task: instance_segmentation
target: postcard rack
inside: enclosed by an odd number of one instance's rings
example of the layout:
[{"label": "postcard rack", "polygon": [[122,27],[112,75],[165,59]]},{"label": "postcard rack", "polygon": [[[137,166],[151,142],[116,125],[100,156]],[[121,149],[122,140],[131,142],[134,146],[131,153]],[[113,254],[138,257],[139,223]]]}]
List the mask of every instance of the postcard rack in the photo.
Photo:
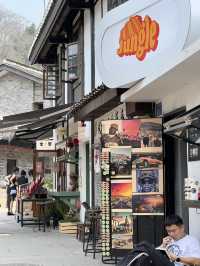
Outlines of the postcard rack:
[{"label": "postcard rack", "polygon": [[133,248],[136,243],[140,238],[138,235],[136,223],[138,218],[145,217],[145,221],[155,216],[164,216],[164,201],[163,192],[164,194],[163,161],[162,132],[162,119],[158,118],[151,118],[147,119],[119,120],[109,120],[101,122],[101,144],[102,146],[100,159],[101,163],[101,186],[102,230],[101,234],[102,244],[102,260],[106,265],[115,262]]}]

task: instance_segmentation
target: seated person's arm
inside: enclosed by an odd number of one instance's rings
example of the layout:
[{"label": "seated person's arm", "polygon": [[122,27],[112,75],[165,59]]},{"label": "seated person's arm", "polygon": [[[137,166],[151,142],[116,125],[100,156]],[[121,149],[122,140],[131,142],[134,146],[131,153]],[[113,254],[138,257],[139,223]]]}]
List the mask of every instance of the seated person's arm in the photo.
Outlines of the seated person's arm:
[{"label": "seated person's arm", "polygon": [[171,253],[168,253],[168,255],[171,259],[172,261],[176,261],[177,258],[180,258],[180,263],[187,265],[195,266],[199,266],[200,264],[200,258],[190,257],[181,257],[181,256],[179,257]]}]

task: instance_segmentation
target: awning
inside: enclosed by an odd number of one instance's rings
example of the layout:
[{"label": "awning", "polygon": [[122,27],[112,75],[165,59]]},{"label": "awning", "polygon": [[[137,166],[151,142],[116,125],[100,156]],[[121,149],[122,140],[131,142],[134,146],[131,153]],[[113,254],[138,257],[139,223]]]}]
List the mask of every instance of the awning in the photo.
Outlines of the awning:
[{"label": "awning", "polygon": [[120,104],[120,97],[122,93],[128,89],[116,88],[118,89],[111,89],[105,86],[106,85],[102,85],[92,90],[89,94],[84,96],[80,101],[80,102],[74,104],[71,109],[69,113],[69,116],[74,116],[75,121],[82,121],[80,120],[89,121],[95,119],[101,116],[110,111]]},{"label": "awning", "polygon": [[30,141],[38,139],[42,137],[43,138],[52,136],[52,129],[56,128],[57,124],[64,122],[66,118],[65,117],[69,111],[71,105],[67,104],[69,105],[64,105],[50,108],[42,110],[40,110],[9,116],[4,117],[0,124],[0,131],[5,130],[3,131],[14,129],[15,131],[15,139],[21,139]]},{"label": "awning", "polygon": [[164,133],[183,140],[191,144],[199,145],[200,147],[200,105],[198,106],[171,120],[163,124],[164,129]]}]

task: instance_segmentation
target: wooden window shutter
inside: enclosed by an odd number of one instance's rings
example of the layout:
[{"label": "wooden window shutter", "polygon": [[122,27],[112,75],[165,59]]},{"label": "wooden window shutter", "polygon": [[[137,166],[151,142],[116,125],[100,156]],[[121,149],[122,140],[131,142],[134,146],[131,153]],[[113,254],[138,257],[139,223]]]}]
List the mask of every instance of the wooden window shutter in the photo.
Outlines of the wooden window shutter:
[{"label": "wooden window shutter", "polygon": [[56,64],[52,64],[50,65],[43,65],[43,98],[49,100],[55,99],[61,96],[61,92],[59,84],[59,72],[58,65]]}]

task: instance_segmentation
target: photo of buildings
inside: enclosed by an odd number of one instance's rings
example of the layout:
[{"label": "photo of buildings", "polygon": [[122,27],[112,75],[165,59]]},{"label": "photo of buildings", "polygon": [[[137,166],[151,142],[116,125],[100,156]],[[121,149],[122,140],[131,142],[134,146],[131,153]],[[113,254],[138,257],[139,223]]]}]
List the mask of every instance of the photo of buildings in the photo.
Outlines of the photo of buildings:
[{"label": "photo of buildings", "polygon": [[123,211],[126,209],[132,209],[132,204],[131,200],[132,196],[132,181],[130,180],[119,180],[113,181],[112,179],[111,184],[111,208],[112,210],[117,209],[121,211]]},{"label": "photo of buildings", "polygon": [[111,176],[113,177],[118,176],[122,177],[121,176],[127,177],[128,175],[130,178],[132,171],[131,154],[131,150],[130,146],[129,148],[119,147],[121,148],[112,148],[110,151],[110,164]]},{"label": "photo of buildings", "polygon": [[138,214],[145,215],[150,215],[155,214],[153,215],[163,214],[164,212],[164,200],[163,195],[159,194],[155,195],[143,194],[141,195],[133,195],[132,199],[133,213],[135,215],[140,215]]},{"label": "photo of buildings", "polygon": [[128,212],[123,212],[125,213],[119,212],[113,212],[112,215],[112,233],[115,234],[132,234],[133,232],[133,218],[132,213]]}]

